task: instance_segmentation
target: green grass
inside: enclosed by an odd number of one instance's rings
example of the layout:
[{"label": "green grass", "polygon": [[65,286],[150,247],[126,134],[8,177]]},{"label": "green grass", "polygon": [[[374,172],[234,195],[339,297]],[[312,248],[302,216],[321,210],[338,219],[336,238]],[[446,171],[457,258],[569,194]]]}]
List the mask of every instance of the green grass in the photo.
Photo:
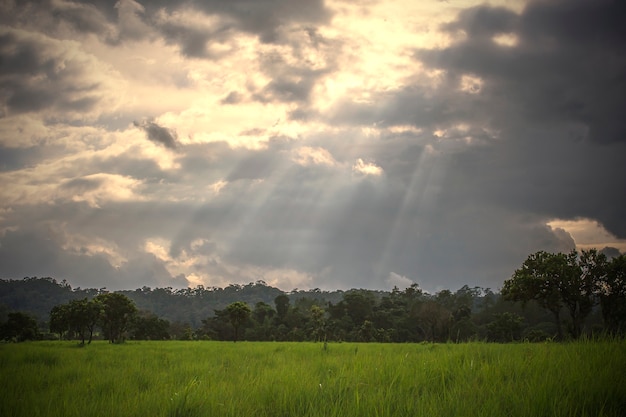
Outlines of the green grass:
[{"label": "green grass", "polygon": [[162,416],[167,417],[226,416],[473,416],[620,416],[626,408],[626,341],[613,341],[505,345],[477,343],[463,344],[329,344],[327,350],[315,343],[131,342],[119,346],[97,341],[83,349],[69,342],[42,342],[0,345],[0,416],[82,416]]}]

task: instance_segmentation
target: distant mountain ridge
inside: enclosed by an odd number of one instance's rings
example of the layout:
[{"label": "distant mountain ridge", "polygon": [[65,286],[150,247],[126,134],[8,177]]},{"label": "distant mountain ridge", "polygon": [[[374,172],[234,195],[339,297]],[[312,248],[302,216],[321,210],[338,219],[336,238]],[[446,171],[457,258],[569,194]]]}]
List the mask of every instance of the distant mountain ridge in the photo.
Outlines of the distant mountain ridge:
[{"label": "distant mountain ridge", "polygon": [[[223,288],[198,286],[194,288],[174,289],[170,287],[158,288],[143,287],[135,290],[112,291],[121,293],[133,300],[139,310],[149,311],[169,321],[189,324],[193,327],[200,326],[202,320],[214,315],[214,310],[221,310],[234,301],[244,301],[252,307],[260,301],[273,306],[274,300],[278,295],[285,294],[294,302],[301,298],[337,303],[343,298],[344,291],[338,290],[329,292],[317,289],[286,292],[260,281],[243,285],[233,283]],[[91,298],[103,292],[109,292],[106,288],[96,289],[74,288],[64,280],[60,282],[50,277],[27,277],[22,279],[0,279],[0,321],[10,311],[20,311],[30,313],[42,323],[48,321],[50,311],[55,305],[64,304],[74,299]],[[379,296],[384,295],[385,291],[371,291]]]}]

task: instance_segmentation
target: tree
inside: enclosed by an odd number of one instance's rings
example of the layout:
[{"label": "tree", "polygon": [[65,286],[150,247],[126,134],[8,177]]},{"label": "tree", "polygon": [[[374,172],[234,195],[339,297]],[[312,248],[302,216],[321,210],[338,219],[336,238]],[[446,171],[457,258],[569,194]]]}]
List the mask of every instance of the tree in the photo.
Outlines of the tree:
[{"label": "tree", "polygon": [[102,313],[102,305],[96,300],[89,300],[87,298],[80,300],[72,300],[68,305],[68,316],[67,318],[70,330],[74,330],[81,340],[81,344],[85,345],[85,340],[88,334],[88,344],[90,344],[92,340],[94,330],[96,325],[99,321]]},{"label": "tree", "polygon": [[501,294],[508,300],[527,302],[535,299],[543,308],[547,309],[553,314],[557,327],[558,337],[563,338],[561,322],[561,310],[565,307],[569,313],[570,321],[569,330],[572,338],[578,338],[582,332],[582,325],[586,317],[591,313],[595,300],[596,288],[605,274],[606,266],[606,257],[595,250],[584,251],[579,255],[575,250],[567,254],[559,253],[555,254],[542,251],[530,255],[519,269],[515,271],[511,279],[505,281]]},{"label": "tree", "polygon": [[268,304],[264,302],[257,302],[254,309],[253,314],[254,319],[260,324],[263,324],[267,319],[271,319],[274,315],[276,313],[274,309]]},{"label": "tree", "polygon": [[372,313],[372,306],[375,304],[375,300],[373,296],[370,292],[362,290],[352,290],[345,293],[343,298],[344,304],[345,302],[346,313],[351,319],[355,326],[361,327],[365,320],[370,320]]},{"label": "tree", "polygon": [[241,325],[247,321],[251,313],[251,309],[245,302],[239,301],[230,304],[226,307],[226,311],[228,315],[230,322],[234,329],[234,342],[236,342],[238,338],[239,329]]},{"label": "tree", "polygon": [[274,301],[278,317],[281,321],[284,320],[289,310],[290,305],[290,301],[287,295],[281,294],[274,298]]},{"label": "tree", "polygon": [[70,330],[70,312],[68,304],[61,304],[53,307],[50,312],[49,326],[50,332],[59,334],[59,339],[62,340],[66,332]]},{"label": "tree", "polygon": [[615,334],[619,334],[626,331],[626,255],[623,254],[612,259],[608,264],[606,268],[606,273],[601,280],[599,286],[598,291],[603,318],[606,330],[610,333]]},{"label": "tree", "polygon": [[494,314],[494,321],[488,324],[487,327],[489,340],[497,342],[511,342],[520,339],[521,333],[521,329],[522,317],[514,313],[505,312],[500,314]]},{"label": "tree", "polygon": [[520,301],[524,304],[531,300],[536,300],[540,306],[548,310],[554,315],[559,339],[563,336],[560,316],[563,305],[559,283],[564,274],[565,264],[563,254],[554,254],[542,251],[529,255],[520,268],[516,270],[511,278],[505,281],[501,293],[506,300]]},{"label": "tree", "polygon": [[452,315],[448,309],[434,300],[429,300],[424,302],[419,306],[418,315],[418,323],[421,325],[424,335],[433,342],[437,340],[444,340],[449,336],[448,331],[452,319]]},{"label": "tree", "polygon": [[580,256],[574,250],[566,256],[569,274],[561,283],[560,289],[563,301],[568,310],[571,319],[570,332],[573,338],[577,338],[581,336],[584,319],[588,317],[596,303],[596,297],[598,286],[606,274],[607,264],[606,256],[594,249],[581,251]]},{"label": "tree", "polygon": [[326,341],[327,336],[326,333],[326,326],[325,311],[321,307],[317,305],[313,305],[310,310],[312,326],[313,326],[312,336],[315,341]]},{"label": "tree", "polygon": [[166,340],[170,339],[169,329],[170,325],[169,321],[160,318],[155,314],[148,312],[144,312],[141,314],[136,316],[133,327],[133,338],[137,340]]},{"label": "tree", "polygon": [[58,333],[61,340],[65,332],[72,332],[80,338],[82,346],[88,338],[88,345],[92,341],[94,329],[99,322],[102,312],[102,307],[98,301],[85,299],[73,300],[66,304],[61,304],[53,307],[50,312],[50,324],[49,322],[50,332]]},{"label": "tree", "polygon": [[7,321],[0,326],[0,340],[4,340],[6,341],[13,340],[19,342],[30,340],[35,340],[39,338],[39,329],[36,320],[28,314],[20,312],[10,312],[7,317]]},{"label": "tree", "polygon": [[122,294],[116,293],[106,293],[95,296],[95,300],[102,305],[101,324],[103,330],[110,343],[121,343],[124,339],[124,334],[129,328],[137,312],[135,305],[132,300]]}]

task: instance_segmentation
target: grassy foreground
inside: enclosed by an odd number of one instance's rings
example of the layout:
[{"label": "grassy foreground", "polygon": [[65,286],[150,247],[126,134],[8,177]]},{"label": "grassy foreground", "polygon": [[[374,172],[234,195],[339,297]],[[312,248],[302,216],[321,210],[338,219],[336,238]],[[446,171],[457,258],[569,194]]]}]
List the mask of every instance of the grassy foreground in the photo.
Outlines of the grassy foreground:
[{"label": "grassy foreground", "polygon": [[96,342],[83,349],[70,342],[42,342],[0,345],[0,416],[82,416],[237,416],[446,416],[619,416],[626,410],[626,341],[502,345],[494,344],[329,344],[327,348],[315,343],[136,342],[118,345]]}]

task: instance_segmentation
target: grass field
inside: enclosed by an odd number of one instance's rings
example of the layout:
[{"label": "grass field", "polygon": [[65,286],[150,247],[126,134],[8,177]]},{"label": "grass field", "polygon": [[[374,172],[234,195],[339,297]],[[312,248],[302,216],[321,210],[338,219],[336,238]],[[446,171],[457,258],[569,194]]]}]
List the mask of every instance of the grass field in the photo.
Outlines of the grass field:
[{"label": "grass field", "polygon": [[120,346],[97,341],[83,349],[70,342],[42,342],[0,345],[0,416],[63,416],[191,416],[430,416],[621,416],[626,412],[626,341],[528,344],[331,344],[298,343],[156,342],[129,342]]}]

